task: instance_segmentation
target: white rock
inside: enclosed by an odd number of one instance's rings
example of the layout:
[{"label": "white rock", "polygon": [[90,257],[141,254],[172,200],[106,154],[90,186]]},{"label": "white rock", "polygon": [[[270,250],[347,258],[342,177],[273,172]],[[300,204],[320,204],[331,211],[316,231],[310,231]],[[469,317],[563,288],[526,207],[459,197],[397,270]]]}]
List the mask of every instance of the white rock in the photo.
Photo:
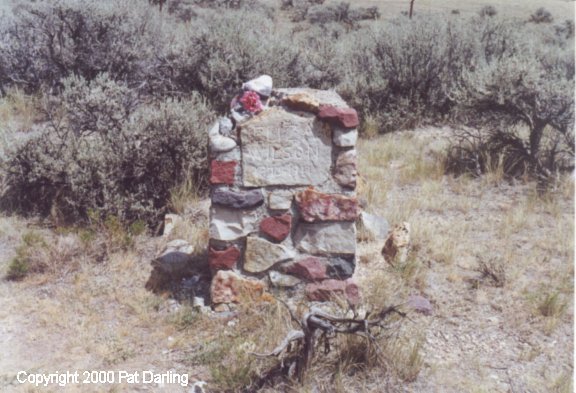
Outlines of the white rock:
[{"label": "white rock", "polygon": [[220,135],[220,130],[219,132],[220,127],[219,122],[215,122],[209,130],[208,134],[210,138]]},{"label": "white rock", "polygon": [[245,236],[257,230],[257,222],[259,218],[256,210],[242,210],[226,208],[219,206],[213,206],[211,210],[211,216],[209,232],[210,238],[218,240],[229,241]]},{"label": "white rock", "polygon": [[164,220],[164,225],[163,236],[168,237],[172,231],[173,231],[176,226],[180,224],[183,220],[179,215],[175,214],[166,214]]},{"label": "white rock", "polygon": [[271,92],[272,92],[273,82],[272,78],[268,75],[262,75],[257,78],[251,80],[243,84],[242,87],[243,90],[248,90],[253,91],[261,95],[266,97],[270,96]]},{"label": "white rock", "polygon": [[233,128],[233,124],[231,120],[229,118],[225,117],[221,117],[218,122],[219,122],[219,133],[224,136],[229,136],[232,134]]},{"label": "white rock", "polygon": [[270,271],[269,276],[271,284],[276,287],[293,287],[301,283],[301,280],[296,277],[289,275],[280,273],[276,271]]},{"label": "white rock", "polygon": [[270,193],[268,197],[268,204],[269,208],[279,210],[286,210],[290,208],[292,203],[293,195],[292,191],[286,190],[275,190]]},{"label": "white rock", "polygon": [[217,134],[219,135],[210,138],[210,148],[212,152],[226,152],[233,149],[238,145],[234,139],[227,137]]},{"label": "white rock", "polygon": [[299,224],[294,237],[294,242],[297,248],[302,251],[311,254],[356,254],[356,230],[354,222],[333,222],[335,223],[315,224]]},{"label": "white rock", "polygon": [[358,137],[358,133],[357,129],[347,130],[348,129],[335,128],[333,135],[333,141],[336,146],[343,147],[352,147],[356,144]]},{"label": "white rock", "polygon": [[161,256],[165,255],[172,252],[180,252],[185,253],[190,255],[194,253],[194,246],[184,240],[180,239],[176,239],[169,242],[166,246],[164,250],[161,254]]}]

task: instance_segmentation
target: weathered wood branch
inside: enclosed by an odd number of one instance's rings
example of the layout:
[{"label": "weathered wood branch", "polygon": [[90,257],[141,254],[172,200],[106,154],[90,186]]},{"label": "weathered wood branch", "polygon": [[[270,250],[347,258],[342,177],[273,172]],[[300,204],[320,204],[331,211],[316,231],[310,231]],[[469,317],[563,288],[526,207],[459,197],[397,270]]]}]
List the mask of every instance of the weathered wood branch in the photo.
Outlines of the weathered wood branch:
[{"label": "weathered wood branch", "polygon": [[[275,349],[266,354],[252,353],[253,356],[264,357],[290,358],[294,363],[288,369],[294,370],[300,383],[304,382],[305,374],[318,346],[322,346],[325,354],[329,353],[331,348],[331,340],[339,334],[349,334],[361,336],[369,340],[370,345],[374,347],[379,357],[382,353],[376,341],[377,332],[387,328],[388,319],[393,313],[406,318],[405,312],[399,311],[398,306],[391,306],[373,314],[367,312],[363,318],[356,316],[349,318],[334,315],[317,307],[313,306],[299,319],[291,308],[284,302],[279,300],[289,311],[292,321],[297,324],[299,329],[291,330]],[[290,347],[291,342],[298,345]]]}]

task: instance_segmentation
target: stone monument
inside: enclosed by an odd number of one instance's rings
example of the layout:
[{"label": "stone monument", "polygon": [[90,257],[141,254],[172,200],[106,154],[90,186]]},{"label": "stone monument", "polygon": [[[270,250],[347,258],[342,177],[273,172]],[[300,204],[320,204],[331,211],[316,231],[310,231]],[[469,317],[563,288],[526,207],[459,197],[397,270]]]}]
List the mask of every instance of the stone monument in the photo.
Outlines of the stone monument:
[{"label": "stone monument", "polygon": [[351,279],[356,264],[356,232],[355,221],[361,212],[356,196],[356,149],[358,115],[335,92],[300,88],[272,90],[272,79],[265,75],[244,84],[241,93],[232,101],[230,118],[221,118],[209,131],[211,199],[210,219],[209,262],[213,277],[211,288],[212,303],[216,305],[241,301],[244,292],[261,295],[276,288],[286,289],[289,293],[306,295],[309,300],[327,300],[334,294],[342,296],[353,304],[359,301],[358,288]]}]

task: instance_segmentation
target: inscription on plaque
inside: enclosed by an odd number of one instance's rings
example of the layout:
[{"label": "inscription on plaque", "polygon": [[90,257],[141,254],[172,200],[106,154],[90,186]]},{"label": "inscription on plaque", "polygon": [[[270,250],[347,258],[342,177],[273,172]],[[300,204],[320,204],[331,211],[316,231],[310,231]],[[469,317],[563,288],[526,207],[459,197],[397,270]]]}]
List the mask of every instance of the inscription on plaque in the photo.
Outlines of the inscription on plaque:
[{"label": "inscription on plaque", "polygon": [[277,185],[319,185],[330,179],[331,155],[331,136],[330,131],[322,122],[316,121],[314,116],[306,117],[300,116],[275,109],[271,109],[249,121],[242,128],[241,134],[242,144],[243,176],[243,185],[247,187],[255,187]]}]

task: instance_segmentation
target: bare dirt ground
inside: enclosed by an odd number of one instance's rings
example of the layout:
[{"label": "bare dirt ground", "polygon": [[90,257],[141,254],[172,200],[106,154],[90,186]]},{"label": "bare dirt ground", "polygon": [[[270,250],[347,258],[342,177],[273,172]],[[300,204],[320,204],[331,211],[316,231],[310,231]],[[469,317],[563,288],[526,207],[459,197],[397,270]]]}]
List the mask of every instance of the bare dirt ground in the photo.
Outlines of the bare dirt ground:
[{"label": "bare dirt ground", "polygon": [[[406,301],[409,294],[419,294],[430,300],[434,309],[433,315],[413,314],[405,324],[405,333],[419,342],[423,364],[415,381],[397,384],[392,391],[427,392],[570,392],[573,368],[573,292],[574,214],[573,181],[567,179],[562,187],[544,198],[536,196],[532,183],[509,184],[495,173],[482,179],[453,178],[442,175],[439,152],[450,130],[428,129],[389,135],[360,143],[361,172],[368,183],[362,192],[369,202],[369,209],[388,218],[391,223],[408,221],[412,228],[412,244],[407,264],[391,267],[379,255],[382,241],[361,243],[357,278],[368,297],[381,296],[385,304],[396,304]],[[186,392],[190,389],[177,385],[76,385],[35,389],[14,380],[18,371],[50,372],[70,370],[146,370],[187,372],[192,380],[213,381],[211,370],[202,365],[202,360],[214,355],[205,349],[234,330],[227,321],[197,319],[189,309],[170,310],[174,305],[145,291],[143,287],[150,271],[149,262],[165,241],[157,238],[141,237],[134,250],[114,254],[109,261],[97,263],[82,259],[74,271],[36,275],[19,282],[0,281],[0,390],[11,392],[44,391],[163,391]],[[31,230],[43,232],[30,223],[14,217],[1,217],[0,222],[0,274],[4,274],[22,235]],[[505,273],[505,284],[501,288],[480,273],[481,262],[490,260],[501,265]],[[545,297],[555,294],[564,307],[555,315],[544,316],[541,310]],[[383,387],[368,383],[351,383],[341,391],[379,392]]]}]

